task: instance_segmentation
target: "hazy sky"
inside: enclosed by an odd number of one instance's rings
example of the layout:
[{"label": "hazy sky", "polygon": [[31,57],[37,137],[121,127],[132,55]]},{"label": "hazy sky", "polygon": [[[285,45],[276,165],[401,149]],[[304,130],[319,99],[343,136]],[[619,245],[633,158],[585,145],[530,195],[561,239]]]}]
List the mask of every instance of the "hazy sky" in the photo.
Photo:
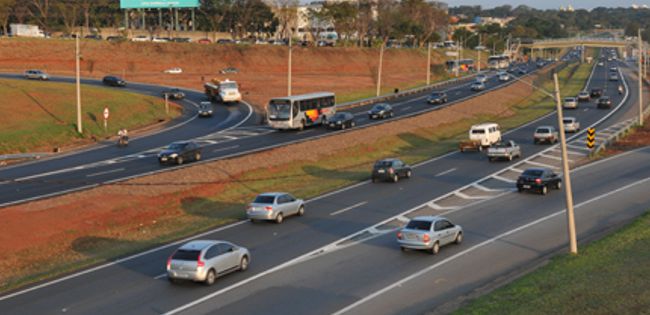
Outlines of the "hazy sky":
[{"label": "hazy sky", "polygon": [[515,7],[519,5],[525,5],[540,9],[556,9],[562,6],[572,5],[576,9],[580,8],[589,9],[600,6],[607,7],[628,7],[634,4],[644,5],[642,4],[650,5],[650,0],[640,0],[636,1],[630,0],[446,0],[448,1],[442,0],[448,3],[450,7],[462,5],[481,5],[482,7],[489,8],[507,4]]}]

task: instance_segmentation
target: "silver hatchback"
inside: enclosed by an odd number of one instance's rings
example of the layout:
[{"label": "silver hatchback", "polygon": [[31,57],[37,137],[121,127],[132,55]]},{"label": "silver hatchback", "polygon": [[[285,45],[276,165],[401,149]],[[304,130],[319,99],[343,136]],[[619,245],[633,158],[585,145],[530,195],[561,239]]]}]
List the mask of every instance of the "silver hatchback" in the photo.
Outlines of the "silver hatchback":
[{"label": "silver hatchback", "polygon": [[291,215],[296,215],[300,216],[304,215],[304,202],[302,199],[298,199],[287,193],[279,192],[272,193],[264,193],[257,196],[253,202],[249,204],[246,213],[248,218],[253,222],[256,220],[272,220],[278,223],[282,223],[285,217]]},{"label": "silver hatchback", "polygon": [[194,240],[182,246],[173,253],[168,259],[166,267],[168,280],[173,283],[179,280],[187,280],[203,282],[207,285],[211,285],[216,281],[217,277],[236,271],[246,271],[250,262],[250,254],[247,249],[225,241],[205,240]]},{"label": "silver hatchback", "polygon": [[461,226],[455,225],[445,218],[438,216],[420,216],[411,219],[407,225],[399,230],[397,234],[397,240],[402,250],[410,249],[421,250],[426,250],[433,254],[437,254],[441,246],[453,243],[460,244],[463,239],[463,231]]}]

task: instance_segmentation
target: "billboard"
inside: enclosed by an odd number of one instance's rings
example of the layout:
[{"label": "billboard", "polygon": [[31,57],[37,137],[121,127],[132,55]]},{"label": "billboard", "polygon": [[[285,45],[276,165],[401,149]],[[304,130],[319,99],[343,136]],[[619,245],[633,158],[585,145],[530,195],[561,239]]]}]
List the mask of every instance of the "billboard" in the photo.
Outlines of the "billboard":
[{"label": "billboard", "polygon": [[199,7],[199,0],[120,0],[120,5],[121,9],[146,8],[192,8]]}]

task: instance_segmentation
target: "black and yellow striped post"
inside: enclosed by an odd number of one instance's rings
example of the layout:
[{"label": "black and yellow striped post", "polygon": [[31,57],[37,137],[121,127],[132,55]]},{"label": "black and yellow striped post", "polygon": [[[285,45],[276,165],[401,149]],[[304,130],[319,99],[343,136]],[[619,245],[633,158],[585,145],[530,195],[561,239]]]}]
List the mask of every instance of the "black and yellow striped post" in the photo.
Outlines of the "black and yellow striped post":
[{"label": "black and yellow striped post", "polygon": [[586,144],[589,149],[591,149],[594,147],[595,143],[595,132],[596,132],[595,128],[588,128],[587,133],[587,140]]}]

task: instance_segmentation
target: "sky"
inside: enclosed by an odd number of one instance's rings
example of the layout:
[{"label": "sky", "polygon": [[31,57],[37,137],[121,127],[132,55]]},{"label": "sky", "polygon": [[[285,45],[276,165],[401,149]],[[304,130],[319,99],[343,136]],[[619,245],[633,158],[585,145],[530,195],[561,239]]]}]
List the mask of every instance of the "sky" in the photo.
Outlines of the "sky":
[{"label": "sky", "polygon": [[441,0],[448,3],[450,7],[453,7],[463,5],[480,5],[485,8],[490,8],[507,4],[515,7],[522,4],[539,9],[557,9],[561,6],[566,6],[571,5],[577,9],[590,9],[601,6],[606,7],[628,7],[634,4],[642,5],[644,4],[650,6],[650,0],[584,0],[445,0]]}]

